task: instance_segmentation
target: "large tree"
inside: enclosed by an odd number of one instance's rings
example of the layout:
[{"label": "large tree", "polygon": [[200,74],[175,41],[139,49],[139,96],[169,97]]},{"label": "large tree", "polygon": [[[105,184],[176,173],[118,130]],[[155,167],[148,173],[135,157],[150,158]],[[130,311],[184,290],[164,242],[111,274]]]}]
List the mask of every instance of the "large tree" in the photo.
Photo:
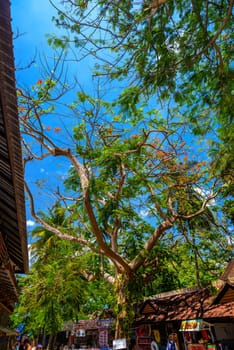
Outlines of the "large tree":
[{"label": "large tree", "polygon": [[[209,205],[214,204],[218,207],[222,183],[219,173],[210,171],[212,164],[208,154],[209,139],[214,142],[218,125],[229,126],[228,133],[232,132],[231,123],[230,76],[232,72],[230,61],[230,23],[233,1],[156,1],[150,2],[118,1],[63,1],[65,8],[59,11],[58,25],[70,30],[70,37],[50,37],[50,42],[68,51],[72,41],[78,54],[78,60],[87,55],[92,55],[99,66],[94,74],[101,79],[95,96],[90,96],[80,87],[72,86],[77,98],[65,106],[63,94],[69,85],[59,70],[59,60],[48,74],[35,85],[30,93],[19,88],[19,97],[26,171],[31,162],[44,161],[48,158],[62,158],[67,177],[58,186],[54,194],[63,204],[72,225],[72,234],[58,225],[43,220],[36,212],[32,193],[27,183],[26,188],[31,204],[31,213],[45,228],[61,238],[79,243],[79,249],[82,254],[92,254],[102,256],[102,277],[114,285],[117,297],[117,316],[116,337],[125,336],[130,313],[128,309],[142,284],[158,271],[163,242],[170,236],[171,244],[176,246],[183,236],[193,248],[197,268],[202,260],[196,243],[196,228],[201,227],[200,218],[225,233],[225,223],[219,226],[220,212],[216,218]],[[211,239],[207,230],[203,230],[198,242]],[[107,94],[107,102],[101,93],[105,90],[113,91],[114,97]],[[116,90],[111,90],[115,78],[122,80],[115,84]],[[199,135],[207,135],[207,140],[201,140]],[[87,279],[94,275],[85,271]],[[204,247],[200,253],[207,252]]]},{"label": "large tree", "polygon": [[[22,135],[24,135],[25,157],[26,166],[36,160],[42,160],[48,157],[61,157],[69,162],[70,166],[66,180],[58,186],[55,194],[67,211],[70,223],[70,230],[65,230],[58,224],[46,221],[35,213],[33,197],[27,184],[26,188],[31,202],[31,213],[45,228],[61,238],[79,243],[79,249],[86,255],[90,251],[103,257],[102,274],[115,288],[118,298],[118,321],[128,319],[129,314],[125,308],[131,304],[134,285],[139,287],[144,279],[144,274],[157,271],[157,246],[160,252],[159,241],[165,237],[167,230],[172,232],[172,241],[176,241],[176,235],[184,232],[180,229],[181,223],[202,214],[209,218],[209,211],[206,206],[217,194],[218,188],[215,179],[210,178],[207,162],[201,159],[194,159],[189,146],[186,142],[186,127],[179,122],[161,117],[155,107],[145,112],[138,106],[132,123],[130,118],[124,122],[125,116],[121,112],[116,116],[116,106],[112,107],[107,103],[88,96],[80,92],[71,112],[78,116],[72,131],[70,142],[68,138],[54,136],[47,123],[51,122],[52,112],[35,103],[35,98],[26,99],[27,104],[32,104],[22,122]],[[117,337],[122,336],[123,328],[117,323]],[[63,147],[64,141],[70,147]],[[38,142],[35,146],[30,140]],[[70,125],[66,122],[66,131]],[[64,185],[67,192],[63,193]],[[25,102],[25,95],[21,98]]]}]

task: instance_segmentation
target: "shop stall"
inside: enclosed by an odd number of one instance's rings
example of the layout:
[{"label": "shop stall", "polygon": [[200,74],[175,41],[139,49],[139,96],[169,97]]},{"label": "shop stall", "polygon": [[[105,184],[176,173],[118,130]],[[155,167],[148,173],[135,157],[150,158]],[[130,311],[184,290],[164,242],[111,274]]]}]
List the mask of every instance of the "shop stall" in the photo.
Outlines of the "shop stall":
[{"label": "shop stall", "polygon": [[212,325],[202,319],[194,319],[192,320],[183,320],[181,323],[180,331],[182,332],[184,341],[185,350],[217,350],[216,348],[215,341],[212,329]]},{"label": "shop stall", "polygon": [[114,319],[100,319],[96,320],[81,320],[74,324],[71,333],[71,338],[69,342],[75,345],[75,348],[82,349],[108,349],[112,344],[113,337],[112,333],[112,326],[114,323]]}]

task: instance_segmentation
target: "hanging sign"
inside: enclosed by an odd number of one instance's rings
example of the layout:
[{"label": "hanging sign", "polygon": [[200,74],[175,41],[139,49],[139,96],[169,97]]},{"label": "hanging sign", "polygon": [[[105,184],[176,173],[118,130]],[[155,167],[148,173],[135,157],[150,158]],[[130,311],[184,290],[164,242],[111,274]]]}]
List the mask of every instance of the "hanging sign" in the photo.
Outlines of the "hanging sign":
[{"label": "hanging sign", "polygon": [[195,319],[193,320],[185,320],[181,322],[180,331],[201,331],[199,330],[203,329],[203,320],[201,319]]}]

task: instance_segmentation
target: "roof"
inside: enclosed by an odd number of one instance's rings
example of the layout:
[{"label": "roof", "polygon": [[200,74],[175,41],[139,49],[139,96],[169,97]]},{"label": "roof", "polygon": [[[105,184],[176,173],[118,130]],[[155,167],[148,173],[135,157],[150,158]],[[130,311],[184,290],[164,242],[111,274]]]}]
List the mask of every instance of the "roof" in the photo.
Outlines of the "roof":
[{"label": "roof", "polygon": [[14,335],[14,336],[18,335],[18,332],[14,330],[8,328],[2,327],[0,325],[0,335],[6,336],[10,336]]},{"label": "roof", "polygon": [[9,0],[0,0],[0,199],[0,298],[0,307],[7,312],[13,311],[15,301],[17,300],[17,284],[15,278],[15,273],[24,273],[28,272],[28,250],[27,245],[26,222],[22,158],[20,139],[20,135],[17,104],[14,69],[14,63],[12,41],[12,36],[10,14],[10,5]]},{"label": "roof", "polygon": [[217,320],[226,319],[234,319],[234,301],[231,302],[223,304],[212,305],[205,311],[204,316],[205,319],[213,319]]},{"label": "roof", "polygon": [[214,299],[212,303],[212,305],[215,304],[222,304],[232,302],[234,302],[234,284],[228,283],[227,281],[222,287],[218,292],[218,293]]},{"label": "roof", "polygon": [[154,323],[165,321],[165,322],[174,321],[179,321],[187,319],[195,319],[203,317],[204,311],[207,307],[209,303],[210,298],[210,294],[208,289],[196,289],[191,291],[174,293],[171,295],[162,296],[158,298],[154,299],[149,299],[144,302],[140,308],[140,312],[141,316],[136,319],[136,323],[149,322],[147,323],[156,322]]},{"label": "roof", "polygon": [[0,259],[1,263],[0,272],[0,298],[1,308],[5,308],[7,312],[12,311],[13,311],[14,303],[17,299],[17,285],[14,273],[14,270],[10,260],[9,257],[6,246],[3,239],[1,232],[0,234]]},{"label": "roof", "polygon": [[223,274],[220,278],[222,280],[226,282],[227,281],[232,282],[230,283],[234,283],[234,260],[230,260]]},{"label": "roof", "polygon": [[15,84],[14,65],[10,16],[10,9],[9,0],[0,0],[0,199],[0,231],[8,252],[10,260],[13,262],[15,271],[22,273],[27,272],[28,268],[28,260],[25,209],[24,187],[19,125],[17,107],[17,101]]},{"label": "roof", "polygon": [[234,284],[228,283],[227,281],[218,292],[211,304],[207,309],[204,314],[205,319],[206,318],[213,319],[219,319],[219,320],[223,318],[233,319],[234,317]]},{"label": "roof", "polygon": [[234,315],[234,262],[232,259],[228,264],[223,274],[220,279],[226,281],[221,287],[214,298],[211,304],[205,312],[204,317],[211,319],[221,320],[222,319],[232,319],[233,321]]},{"label": "roof", "polygon": [[141,305],[139,309],[140,316],[135,319],[136,324],[141,323],[155,323],[175,321],[189,320],[202,318],[208,321],[220,321],[229,319],[233,320],[234,316],[234,284],[227,282],[218,292],[215,297],[211,297],[208,289],[197,289],[174,291],[162,294],[157,296],[153,299],[147,299]]}]

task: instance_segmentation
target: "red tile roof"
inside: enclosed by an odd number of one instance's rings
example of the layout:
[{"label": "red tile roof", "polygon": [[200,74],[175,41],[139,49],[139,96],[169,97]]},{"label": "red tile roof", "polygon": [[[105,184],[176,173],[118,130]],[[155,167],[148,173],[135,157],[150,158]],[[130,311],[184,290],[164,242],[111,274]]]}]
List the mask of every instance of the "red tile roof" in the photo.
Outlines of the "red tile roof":
[{"label": "red tile roof", "polygon": [[204,314],[204,318],[226,318],[234,318],[234,301],[232,302],[231,302],[223,304],[212,305],[206,310]]},{"label": "red tile roof", "polygon": [[[234,319],[234,294],[229,294],[234,292],[234,284],[226,283],[221,289],[215,298],[211,297],[208,289],[198,289],[185,292],[177,292],[167,293],[165,296],[161,295],[152,299],[148,299],[143,303],[141,305],[139,312],[141,316],[135,319],[136,324],[141,323],[155,323],[175,321],[180,321],[190,319],[195,319],[202,318],[206,320],[213,319]],[[226,300],[229,302],[224,302]]]},{"label": "red tile roof", "polygon": [[138,322],[151,322],[174,321],[178,321],[188,319],[202,318],[205,310],[209,303],[210,299],[210,295],[208,289],[204,289],[200,290],[189,291],[185,293],[166,296],[151,300],[149,299],[145,301],[142,305],[140,309],[141,316],[135,320]]}]

